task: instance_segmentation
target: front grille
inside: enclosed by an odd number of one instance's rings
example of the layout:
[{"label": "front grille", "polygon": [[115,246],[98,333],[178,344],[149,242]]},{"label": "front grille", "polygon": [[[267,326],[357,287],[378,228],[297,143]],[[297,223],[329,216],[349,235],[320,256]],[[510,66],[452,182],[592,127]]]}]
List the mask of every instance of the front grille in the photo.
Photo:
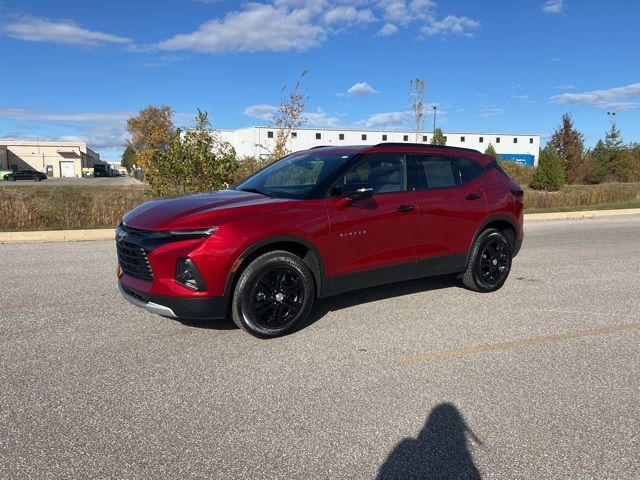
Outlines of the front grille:
[{"label": "front grille", "polygon": [[149,281],[153,280],[153,273],[144,248],[137,244],[123,239],[116,241],[118,259],[123,272],[130,276]]}]

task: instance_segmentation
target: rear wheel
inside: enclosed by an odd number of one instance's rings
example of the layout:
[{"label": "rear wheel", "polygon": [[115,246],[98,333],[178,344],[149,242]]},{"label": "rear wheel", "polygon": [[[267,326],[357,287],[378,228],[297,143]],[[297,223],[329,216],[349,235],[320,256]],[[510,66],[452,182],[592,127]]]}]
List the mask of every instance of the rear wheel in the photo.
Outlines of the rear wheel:
[{"label": "rear wheel", "polygon": [[6,180],[11,181],[15,181],[15,177],[11,176],[10,176],[6,178],[8,179]]},{"label": "rear wheel", "polygon": [[38,175],[34,175],[33,177],[33,181],[35,182],[39,182],[41,179]]},{"label": "rear wheel", "polygon": [[306,319],[312,308],[315,297],[315,285],[312,273],[303,261],[297,256],[285,251],[272,251],[264,254],[257,258],[242,272],[235,288],[232,302],[231,315],[234,322],[238,327],[258,337],[275,337],[290,331]]},{"label": "rear wheel", "polygon": [[491,292],[500,289],[505,282],[510,271],[512,259],[512,248],[509,240],[502,231],[495,229],[487,229],[481,233],[473,244],[467,267],[462,278],[464,285],[469,289],[480,292]]}]

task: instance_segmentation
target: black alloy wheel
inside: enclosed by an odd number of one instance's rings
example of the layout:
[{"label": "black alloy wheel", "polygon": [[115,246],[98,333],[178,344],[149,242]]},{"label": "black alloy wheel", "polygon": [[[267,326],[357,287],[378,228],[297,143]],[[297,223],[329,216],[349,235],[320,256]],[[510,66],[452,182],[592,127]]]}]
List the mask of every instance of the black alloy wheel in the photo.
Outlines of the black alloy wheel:
[{"label": "black alloy wheel", "polygon": [[240,275],[234,291],[231,310],[232,319],[238,327],[258,337],[275,337],[290,331],[306,319],[313,305],[315,298],[315,282],[312,273],[300,257],[285,251],[273,251],[263,254],[252,261]]},{"label": "black alloy wheel", "polygon": [[252,314],[258,324],[265,328],[276,328],[285,325],[293,319],[301,311],[304,301],[304,294],[303,279],[297,271],[289,267],[278,267],[264,273],[254,284],[251,295],[253,299]]},{"label": "black alloy wheel", "polygon": [[510,272],[512,259],[512,249],[511,242],[502,231],[495,229],[488,229],[481,233],[473,244],[469,258],[467,268],[462,277],[464,285],[469,289],[480,292],[491,292],[497,290],[503,286]]}]

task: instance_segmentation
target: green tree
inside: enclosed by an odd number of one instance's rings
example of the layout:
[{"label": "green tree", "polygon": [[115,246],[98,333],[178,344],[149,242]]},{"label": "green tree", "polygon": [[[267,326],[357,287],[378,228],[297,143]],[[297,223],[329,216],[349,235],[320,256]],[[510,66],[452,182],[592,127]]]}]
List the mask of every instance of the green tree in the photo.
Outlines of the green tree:
[{"label": "green tree", "polygon": [[560,189],[565,184],[565,172],[560,158],[553,147],[548,144],[541,152],[537,168],[536,169],[530,187],[537,190],[556,191]]},{"label": "green tree", "polygon": [[155,195],[162,196],[173,194],[186,194],[216,190],[226,188],[231,184],[234,173],[238,167],[235,150],[214,131],[212,131],[206,112],[198,110],[195,127],[184,131],[177,130],[165,151],[159,153],[149,167],[147,173],[147,178]]},{"label": "green tree", "polygon": [[494,147],[490,142],[484,153],[487,155],[492,156],[497,160],[501,160],[501,158],[497,153]]},{"label": "green tree", "polygon": [[584,153],[584,138],[583,134],[576,130],[574,126],[572,117],[569,113],[565,113],[562,118],[562,122],[556,129],[552,135],[549,143],[559,156],[565,169],[568,183],[575,183],[584,180],[587,170],[587,162]]},{"label": "green tree", "polygon": [[431,142],[432,145],[446,145],[446,139],[441,129],[439,127],[434,130],[434,133]]},{"label": "green tree", "polygon": [[137,164],[136,161],[136,155],[135,150],[132,146],[128,145],[122,155],[121,164],[126,170],[130,173],[133,168],[133,166]]},{"label": "green tree", "polygon": [[158,107],[150,105],[138,113],[138,115],[130,117],[127,121],[127,129],[130,135],[129,143],[135,151],[137,163],[145,172],[157,155],[166,152],[175,134],[175,128],[173,124],[173,110],[168,106],[162,106]]},{"label": "green tree", "polygon": [[613,121],[609,130],[605,136],[605,140],[599,140],[594,148],[589,153],[590,165],[587,179],[593,183],[597,183],[611,181],[617,181],[626,182],[635,179],[635,163],[632,148],[625,146],[620,131]]}]

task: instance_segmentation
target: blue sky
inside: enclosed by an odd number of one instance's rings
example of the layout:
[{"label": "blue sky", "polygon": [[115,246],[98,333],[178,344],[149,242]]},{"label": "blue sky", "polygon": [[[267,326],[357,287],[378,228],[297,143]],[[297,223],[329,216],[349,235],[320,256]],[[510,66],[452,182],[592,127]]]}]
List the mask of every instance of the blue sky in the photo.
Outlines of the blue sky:
[{"label": "blue sky", "polygon": [[[148,104],[169,104],[176,112],[176,125],[189,125],[197,107],[209,111],[213,126],[221,129],[267,124],[284,86],[293,86],[303,69],[309,71],[302,84],[309,97],[307,104],[309,126],[392,129],[410,126],[408,86],[411,78],[420,77],[426,80],[426,102],[438,105],[438,124],[446,131],[465,131],[551,134],[564,112],[570,112],[589,145],[604,135],[609,120],[606,111],[614,111],[625,141],[640,141],[640,63],[638,59],[640,2],[633,0],[496,0],[492,1],[370,0],[279,0],[255,2],[216,0],[152,0],[95,2],[83,0],[0,0],[0,56],[3,66],[0,78],[0,137],[83,138],[106,159],[119,159],[126,136],[125,119]],[[432,128],[431,107],[425,129]]]}]

